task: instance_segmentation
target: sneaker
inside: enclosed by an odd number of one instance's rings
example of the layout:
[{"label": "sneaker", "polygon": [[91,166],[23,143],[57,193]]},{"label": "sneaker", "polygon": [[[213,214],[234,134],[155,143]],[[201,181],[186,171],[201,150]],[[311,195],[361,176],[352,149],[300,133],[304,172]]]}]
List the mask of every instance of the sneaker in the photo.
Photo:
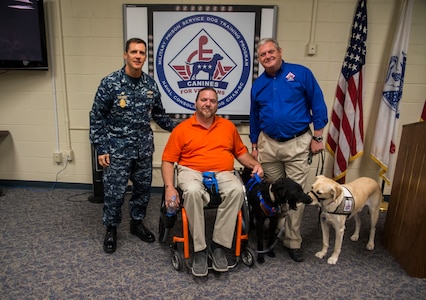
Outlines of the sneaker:
[{"label": "sneaker", "polygon": [[198,277],[207,276],[208,272],[208,268],[207,255],[205,251],[201,251],[194,253],[194,257],[192,265],[192,273],[193,275]]},{"label": "sneaker", "polygon": [[215,249],[214,248],[212,255],[212,266],[215,271],[220,272],[224,272],[228,271],[228,262],[225,253],[224,249],[220,247],[219,247]]}]

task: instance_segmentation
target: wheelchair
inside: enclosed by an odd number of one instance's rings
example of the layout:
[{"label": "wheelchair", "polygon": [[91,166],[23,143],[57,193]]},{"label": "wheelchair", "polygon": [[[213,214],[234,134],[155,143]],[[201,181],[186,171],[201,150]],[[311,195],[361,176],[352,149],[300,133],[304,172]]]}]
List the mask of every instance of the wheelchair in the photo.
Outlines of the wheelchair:
[{"label": "wheelchair", "polygon": [[[172,216],[167,216],[165,200],[165,191],[163,187],[162,199],[161,202],[159,224],[159,239],[160,243],[166,243],[170,230],[174,227],[174,223],[179,219],[177,215],[181,214],[182,230],[182,234],[173,236],[170,246],[171,250],[171,258],[172,266],[178,271],[182,271],[185,267],[190,270],[192,266],[190,262],[190,237],[188,221],[185,209],[182,205],[178,208],[176,215]],[[228,261],[228,268],[231,269],[235,268],[241,260],[247,266],[253,266],[255,259],[255,252],[248,247],[248,238],[250,218],[249,213],[249,206],[246,194],[246,190],[241,178],[239,170],[233,173],[239,178],[244,190],[244,199],[243,204],[237,215],[237,219],[236,228],[234,236],[234,246],[235,262]],[[220,196],[207,189],[210,196],[210,202],[203,208],[206,210],[217,209],[221,202]],[[182,197],[182,191],[177,187],[182,204],[184,200]],[[179,244],[183,244],[183,255],[179,249]],[[209,264],[208,269],[213,269]]]}]

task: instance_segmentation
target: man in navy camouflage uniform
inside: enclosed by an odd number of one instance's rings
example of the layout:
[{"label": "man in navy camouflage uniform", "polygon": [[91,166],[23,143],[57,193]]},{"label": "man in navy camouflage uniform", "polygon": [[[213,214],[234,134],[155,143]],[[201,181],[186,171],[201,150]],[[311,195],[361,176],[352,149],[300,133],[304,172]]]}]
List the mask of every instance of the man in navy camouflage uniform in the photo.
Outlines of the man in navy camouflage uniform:
[{"label": "man in navy camouflage uniform", "polygon": [[149,200],[152,180],[152,156],[154,151],[153,134],[150,124],[151,118],[163,129],[170,131],[174,128],[175,124],[165,113],[161,100],[161,96],[156,82],[141,70],[147,56],[145,40],[134,38],[127,41],[124,55],[125,67],[103,78],[98,88],[90,114],[90,139],[97,151],[99,164],[104,168],[103,174],[104,192],[103,223],[107,227],[103,247],[105,252],[112,253],[116,251],[117,235],[117,226],[121,223],[122,217],[121,210],[129,178],[133,183],[132,196],[129,202],[130,220],[130,232],[146,242],[151,243],[155,241],[155,235],[145,227],[142,221],[146,215],[146,211]]}]

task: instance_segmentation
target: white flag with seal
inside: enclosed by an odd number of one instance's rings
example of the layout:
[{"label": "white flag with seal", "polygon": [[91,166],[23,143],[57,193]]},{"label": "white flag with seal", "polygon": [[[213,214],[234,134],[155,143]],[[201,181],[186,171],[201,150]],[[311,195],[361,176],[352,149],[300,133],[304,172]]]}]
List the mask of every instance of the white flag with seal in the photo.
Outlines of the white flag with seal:
[{"label": "white flag with seal", "polygon": [[371,150],[371,157],[381,168],[379,175],[387,184],[390,184],[393,177],[396,157],[396,143],[399,115],[399,103],[402,97],[403,90],[404,76],[406,66],[407,54],[413,4],[413,0],[405,0],[402,9],[397,28],[394,37],[393,44],[381,99],[376,124]]}]

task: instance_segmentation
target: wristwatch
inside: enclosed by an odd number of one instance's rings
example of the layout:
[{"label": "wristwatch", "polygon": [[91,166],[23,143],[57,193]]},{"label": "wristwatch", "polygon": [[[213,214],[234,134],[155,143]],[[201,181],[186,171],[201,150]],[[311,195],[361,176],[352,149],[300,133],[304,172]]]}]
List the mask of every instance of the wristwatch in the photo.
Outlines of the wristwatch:
[{"label": "wristwatch", "polygon": [[312,136],[313,140],[315,140],[317,142],[322,142],[323,141],[323,137],[321,136]]}]

